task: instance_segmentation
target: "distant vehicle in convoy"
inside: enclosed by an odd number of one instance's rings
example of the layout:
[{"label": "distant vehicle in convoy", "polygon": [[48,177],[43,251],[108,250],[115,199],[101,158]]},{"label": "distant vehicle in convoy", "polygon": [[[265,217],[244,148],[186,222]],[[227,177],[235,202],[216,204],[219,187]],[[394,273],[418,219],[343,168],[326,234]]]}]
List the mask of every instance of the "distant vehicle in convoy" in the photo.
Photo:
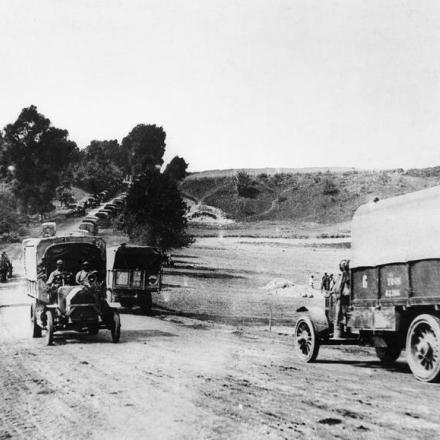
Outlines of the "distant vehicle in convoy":
[{"label": "distant vehicle in convoy", "polygon": [[98,224],[99,226],[104,228],[109,226],[110,221],[110,217],[108,212],[101,210],[100,210],[93,215],[98,218]]},{"label": "distant vehicle in convoy", "polygon": [[56,222],[46,222],[42,224],[42,229],[40,235],[42,237],[51,237],[56,235]]},{"label": "distant vehicle in convoy", "polygon": [[103,209],[108,210],[110,210],[112,213],[114,215],[121,210],[120,209],[117,205],[111,203],[107,203],[104,207]]},{"label": "distant vehicle in convoy", "polygon": [[96,222],[89,221],[87,220],[83,220],[78,227],[79,230],[87,232],[89,235],[93,236],[97,236],[99,232],[99,228]]},{"label": "distant vehicle in convoy", "polygon": [[363,205],[355,213],[352,224],[352,258],[348,269],[347,262],[341,266],[348,283],[326,299],[325,308],[304,306],[298,309],[300,316],[295,325],[295,351],[304,362],[313,362],[317,357],[321,344],[365,344],[374,346],[378,357],[385,366],[396,361],[404,348],[410,369],[418,380],[431,382],[440,380],[440,186],[424,190]]},{"label": "distant vehicle in convoy", "polygon": [[152,247],[128,245],[123,244],[117,247],[111,247],[107,249],[107,289],[112,302],[121,303],[121,306],[130,308],[134,306],[139,306],[144,313],[150,313],[152,305],[152,292],[159,292],[161,288],[163,256],[157,249]]},{"label": "distant vehicle in convoy", "polygon": [[[64,237],[51,237],[28,239],[24,240],[22,245],[24,258],[24,267],[27,293],[33,300],[30,312],[33,338],[41,337],[44,330],[47,345],[52,345],[55,332],[69,330],[97,334],[100,329],[110,329],[113,342],[118,342],[120,337],[120,318],[117,310],[106,295],[105,277],[106,267],[106,249],[105,242],[97,237],[77,236],[68,236]],[[83,272],[80,285],[75,275],[83,268]],[[86,272],[84,264],[87,260],[90,270]]]},{"label": "distant vehicle in convoy", "polygon": [[85,202],[86,202],[86,207],[93,208],[95,208],[99,206],[100,205],[100,201],[98,197],[94,196],[91,196],[87,198]]},{"label": "distant vehicle in convoy", "polygon": [[86,210],[84,205],[79,203],[73,206],[73,211],[72,216],[78,217],[86,215]]},{"label": "distant vehicle in convoy", "polygon": [[125,202],[125,198],[119,197],[114,199],[113,199],[111,203],[119,207],[119,209],[123,209],[122,208]]}]

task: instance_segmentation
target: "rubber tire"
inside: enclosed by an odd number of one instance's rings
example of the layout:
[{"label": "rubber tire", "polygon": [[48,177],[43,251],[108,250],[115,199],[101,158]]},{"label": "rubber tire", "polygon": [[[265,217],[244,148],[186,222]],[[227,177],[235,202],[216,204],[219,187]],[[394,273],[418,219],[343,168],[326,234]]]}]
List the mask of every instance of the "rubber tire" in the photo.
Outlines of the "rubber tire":
[{"label": "rubber tire", "polygon": [[53,313],[49,310],[47,311],[46,312],[46,334],[45,338],[46,340],[46,345],[50,346],[53,345],[54,335],[54,320]]},{"label": "rubber tire", "polygon": [[32,330],[32,336],[33,338],[37,338],[41,337],[42,334],[42,330],[40,326],[38,326],[35,314],[36,304],[35,302],[31,304],[30,313],[31,324]]},{"label": "rubber tire", "polygon": [[112,319],[111,330],[112,342],[115,343],[119,342],[120,338],[121,328],[120,318],[119,313],[115,310],[113,313]]},{"label": "rubber tire", "polygon": [[[409,366],[414,376],[419,380],[423,382],[437,382],[440,378],[440,319],[436,316],[428,314],[423,314],[414,318],[407,332],[406,345],[406,355]],[[417,356],[415,350],[416,345],[413,339],[416,335],[415,332],[420,325],[424,325],[432,331],[435,341],[434,351],[437,353],[437,359],[431,371],[427,371],[425,367],[421,366],[419,361],[417,360]],[[429,346],[431,348],[430,343]]]},{"label": "rubber tire", "polygon": [[[294,338],[295,338],[294,344],[296,353],[300,360],[307,363],[310,363],[315,361],[318,355],[320,346],[320,342],[314,325],[312,321],[309,316],[305,315],[299,318],[296,323],[295,328]],[[301,341],[299,337],[299,333],[304,331],[308,333],[308,338],[309,345],[308,350]]]},{"label": "rubber tire", "polygon": [[152,297],[151,293],[147,293],[139,297],[139,306],[143,314],[147,314],[147,315],[151,314],[152,306]]},{"label": "rubber tire", "polygon": [[394,363],[399,357],[402,351],[402,348],[398,340],[389,339],[385,341],[389,344],[387,347],[375,347],[376,354],[380,361],[384,366],[390,366],[394,364]]}]

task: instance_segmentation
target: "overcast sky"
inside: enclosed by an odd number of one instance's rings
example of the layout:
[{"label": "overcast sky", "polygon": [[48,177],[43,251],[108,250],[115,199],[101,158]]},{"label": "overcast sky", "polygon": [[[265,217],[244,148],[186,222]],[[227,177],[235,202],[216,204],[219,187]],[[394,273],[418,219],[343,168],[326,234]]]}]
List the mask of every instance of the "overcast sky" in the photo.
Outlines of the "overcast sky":
[{"label": "overcast sky", "polygon": [[0,128],[15,120],[22,108],[33,104],[57,126],[68,129],[71,137],[82,148],[93,139],[122,139],[137,123],[154,123],[163,126],[167,134],[167,159],[177,154],[189,161],[191,170],[252,167],[352,166],[368,168],[440,166],[440,1],[308,0],[190,0],[69,0],[0,0]]}]

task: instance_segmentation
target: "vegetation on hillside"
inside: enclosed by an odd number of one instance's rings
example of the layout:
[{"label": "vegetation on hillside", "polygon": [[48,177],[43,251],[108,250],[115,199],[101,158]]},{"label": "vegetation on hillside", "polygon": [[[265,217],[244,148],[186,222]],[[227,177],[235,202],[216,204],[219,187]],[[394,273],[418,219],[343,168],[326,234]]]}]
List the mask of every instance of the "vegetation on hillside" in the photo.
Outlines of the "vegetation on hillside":
[{"label": "vegetation on hillside", "polygon": [[228,175],[223,177],[208,178],[203,175],[199,179],[194,174],[182,183],[182,191],[210,205],[220,208],[229,216],[238,220],[266,220],[299,221],[325,223],[338,223],[350,220],[354,212],[361,204],[371,201],[375,197],[384,198],[417,190],[440,184],[440,172],[435,173],[433,169],[428,169],[426,174],[421,170],[409,170],[408,172],[398,169],[383,171],[370,171],[350,170],[342,172],[294,173],[277,173],[270,175],[263,173],[250,175],[242,171],[233,176]]}]

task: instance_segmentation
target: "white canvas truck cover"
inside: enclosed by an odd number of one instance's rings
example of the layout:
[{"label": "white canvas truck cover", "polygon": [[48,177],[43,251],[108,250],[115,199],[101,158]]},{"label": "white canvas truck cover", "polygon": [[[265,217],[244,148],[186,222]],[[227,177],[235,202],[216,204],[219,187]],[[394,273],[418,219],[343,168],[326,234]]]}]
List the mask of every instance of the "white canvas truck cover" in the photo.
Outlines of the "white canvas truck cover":
[{"label": "white canvas truck cover", "polygon": [[363,205],[355,212],[352,223],[352,254],[350,264],[350,268],[363,267],[368,267],[393,263],[399,263],[424,259],[440,258],[440,186],[431,188]]}]

